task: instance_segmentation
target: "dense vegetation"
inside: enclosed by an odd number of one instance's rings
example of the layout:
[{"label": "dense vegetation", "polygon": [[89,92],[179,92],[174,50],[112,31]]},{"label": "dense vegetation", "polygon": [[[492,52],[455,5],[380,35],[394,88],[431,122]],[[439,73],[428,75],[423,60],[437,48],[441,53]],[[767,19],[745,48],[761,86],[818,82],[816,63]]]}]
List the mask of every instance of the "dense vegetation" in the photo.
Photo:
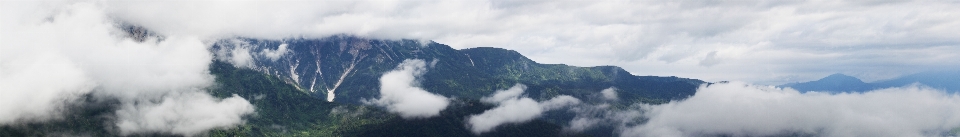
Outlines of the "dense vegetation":
[{"label": "dense vegetation", "polygon": [[[493,107],[473,99],[456,99],[446,110],[442,111],[440,116],[422,119],[404,119],[395,114],[389,113],[380,108],[368,106],[334,103],[310,96],[309,94],[272,76],[248,69],[239,69],[230,64],[218,61],[211,64],[210,71],[216,78],[217,85],[207,91],[220,98],[225,98],[236,94],[249,100],[256,108],[255,114],[246,117],[244,124],[224,129],[215,129],[205,134],[209,136],[445,136],[476,136],[466,126],[466,117],[480,113]],[[87,96],[85,101],[71,107],[63,119],[50,122],[0,126],[0,135],[7,136],[114,136],[118,134],[113,124],[112,112],[116,109],[117,102],[100,100]],[[482,134],[478,136],[583,136],[575,133],[564,133],[560,125],[540,120],[535,120],[524,124],[510,124],[499,127],[492,132]],[[177,136],[167,133],[137,134],[137,136]]]},{"label": "dense vegetation", "polygon": [[[312,97],[290,85],[284,83],[276,78],[247,69],[238,69],[228,64],[221,62],[215,62],[211,67],[211,72],[217,76],[218,86],[211,92],[217,96],[226,97],[235,94],[248,98],[257,108],[256,114],[248,119],[247,123],[236,128],[212,131],[211,136],[233,136],[237,135],[266,136],[441,136],[445,137],[454,136],[474,136],[466,126],[465,120],[467,116],[478,114],[493,107],[473,99],[467,99],[455,100],[452,105],[442,112],[440,116],[422,119],[404,119],[378,108],[367,106],[332,103]],[[493,132],[481,134],[483,136],[558,136],[562,134],[560,125],[538,120],[529,123],[504,126]],[[563,135],[577,135],[573,133],[567,133]]]}]

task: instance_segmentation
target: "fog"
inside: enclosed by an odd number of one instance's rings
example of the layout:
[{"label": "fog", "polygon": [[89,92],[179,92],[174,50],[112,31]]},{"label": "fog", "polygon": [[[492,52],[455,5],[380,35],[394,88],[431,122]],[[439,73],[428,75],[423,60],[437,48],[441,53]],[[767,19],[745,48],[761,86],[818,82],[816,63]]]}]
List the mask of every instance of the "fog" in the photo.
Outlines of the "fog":
[{"label": "fog", "polygon": [[741,82],[730,82],[701,87],[693,97],[660,105],[647,105],[642,107],[642,116],[649,120],[644,124],[625,128],[620,136],[692,136],[715,135],[750,136],[770,136],[795,134],[821,136],[943,136],[960,126],[960,96],[916,85],[896,88],[883,89],[861,93],[830,94],[822,93],[801,93],[792,89],[782,89],[769,86],[754,85]]},{"label": "fog", "polygon": [[165,39],[149,38],[141,43],[126,36],[115,21],[109,17],[103,7],[95,3],[79,2],[50,2],[4,1],[3,5],[2,40],[0,44],[0,87],[0,125],[41,122],[61,119],[64,107],[74,103],[84,95],[90,95],[94,98],[119,100],[122,106],[115,113],[116,121],[107,121],[119,127],[121,134],[153,132],[194,135],[212,128],[227,127],[244,122],[240,116],[252,113],[254,108],[246,99],[236,96],[223,99],[214,98],[203,90],[213,84],[213,76],[207,71],[213,57],[200,37],[185,35],[169,35]]}]

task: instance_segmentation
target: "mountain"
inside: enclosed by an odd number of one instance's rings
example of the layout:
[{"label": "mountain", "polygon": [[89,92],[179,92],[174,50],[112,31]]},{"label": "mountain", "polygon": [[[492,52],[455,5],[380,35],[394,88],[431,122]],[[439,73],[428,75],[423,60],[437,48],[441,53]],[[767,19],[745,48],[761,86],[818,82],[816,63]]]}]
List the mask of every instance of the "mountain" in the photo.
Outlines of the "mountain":
[{"label": "mountain", "polygon": [[[474,136],[465,126],[465,117],[481,113],[494,106],[483,104],[476,100],[456,100],[438,116],[430,118],[409,120],[376,107],[332,102],[328,102],[321,98],[316,98],[298,90],[292,85],[287,84],[274,77],[248,69],[236,68],[225,62],[214,62],[211,66],[211,73],[217,77],[218,86],[212,88],[211,93],[219,97],[226,97],[237,94],[245,98],[253,98],[249,101],[259,109],[255,117],[249,117],[246,123],[236,128],[212,131],[210,136]],[[540,120],[536,120],[529,123],[505,126],[492,132],[483,134],[483,136],[499,135],[556,136],[560,133],[561,126]],[[519,130],[521,129],[538,129],[536,130]]]},{"label": "mountain", "polygon": [[814,81],[799,83],[794,83],[783,85],[781,86],[786,87],[790,87],[795,89],[799,91],[817,91],[840,92],[859,92],[874,89],[873,85],[866,83],[857,78],[850,76],[842,74],[836,73],[838,74],[833,74],[818,80]]},{"label": "mountain", "polygon": [[807,82],[784,84],[779,87],[790,87],[802,92],[815,91],[822,91],[834,93],[847,92],[861,92],[879,89],[887,88],[908,86],[914,84],[918,84],[932,88],[943,90],[949,92],[955,92],[960,91],[960,71],[929,71],[907,75],[892,79],[879,81],[870,83],[866,83],[857,78],[841,74],[833,74],[819,80]]},{"label": "mountain", "polygon": [[960,71],[928,71],[924,72],[908,75],[893,79],[874,82],[873,84],[879,87],[898,87],[912,84],[916,83],[931,87],[932,88],[944,90],[950,92],[955,92],[960,91]]},{"label": "mountain", "polygon": [[[638,103],[662,103],[692,96],[701,84],[710,84],[700,80],[676,77],[642,76],[633,75],[619,67],[613,66],[580,67],[561,64],[544,64],[538,63],[512,50],[483,47],[456,50],[446,45],[433,42],[413,40],[383,40],[341,35],[315,39],[290,39],[276,40],[233,38],[216,41],[209,49],[216,56],[208,71],[215,77],[215,85],[204,90],[218,98],[226,98],[236,95],[248,100],[256,109],[254,114],[244,117],[244,123],[233,127],[213,129],[203,136],[609,136],[616,135],[614,127],[602,127],[579,133],[563,129],[577,115],[567,111],[545,112],[538,118],[524,122],[497,126],[493,131],[475,135],[467,126],[467,117],[480,114],[497,106],[487,103],[481,103],[480,99],[519,83],[528,86],[523,95],[539,102],[563,95],[573,96],[588,105],[611,105],[610,109],[622,109]],[[451,103],[436,116],[427,118],[408,119],[381,107],[368,105],[362,102],[379,97],[380,77],[394,69],[406,59],[422,59],[429,65],[417,84],[426,91],[451,98]],[[29,123],[0,126],[0,136],[118,136],[114,113],[120,106],[117,100],[99,100],[91,95],[85,95],[80,102],[66,107],[63,119],[40,123]],[[139,27],[124,27],[130,37],[140,42],[147,37],[163,37]],[[615,88],[618,101],[605,100],[601,90]],[[130,136],[179,136],[173,133],[134,133]]]},{"label": "mountain", "polygon": [[[379,94],[379,77],[394,68],[405,59],[422,59],[430,63],[430,67],[424,75],[420,84],[425,90],[442,95],[477,99],[490,94],[499,89],[505,89],[517,83],[529,86],[528,95],[536,99],[548,99],[558,95],[569,95],[579,98],[587,97],[607,88],[613,87],[621,91],[620,98],[630,99],[627,103],[645,102],[649,103],[680,99],[693,95],[699,85],[706,83],[699,80],[674,77],[634,76],[618,66],[579,67],[560,64],[540,64],[512,50],[485,47],[457,50],[439,43],[413,40],[381,40],[341,35],[318,39],[298,39],[268,40],[239,38],[220,41],[214,44],[213,50],[223,56],[237,49],[245,49],[252,53],[251,69],[275,76],[318,98],[324,98],[329,101],[354,104],[360,104],[365,99],[376,98]],[[283,51],[280,56],[267,56],[275,51]]]},{"label": "mountain", "polygon": [[[455,100],[448,109],[441,112],[440,116],[424,119],[407,120],[376,107],[329,102],[309,95],[275,77],[248,69],[237,68],[226,62],[215,61],[210,67],[210,71],[216,78],[217,85],[208,89],[209,93],[220,98],[226,98],[235,94],[248,99],[257,109],[256,114],[245,118],[246,122],[236,127],[224,129],[214,129],[205,136],[476,136],[466,129],[465,117],[477,114],[493,107],[474,100]],[[64,119],[50,122],[0,126],[0,135],[5,136],[117,136],[115,129],[111,128],[112,113],[120,105],[114,100],[98,100],[90,95],[86,95],[81,103],[70,106]],[[507,125],[479,136],[584,136],[579,134],[561,132],[561,125],[540,120],[535,120],[527,123]],[[129,136],[179,136],[167,133],[149,133],[147,134],[134,134]]]}]

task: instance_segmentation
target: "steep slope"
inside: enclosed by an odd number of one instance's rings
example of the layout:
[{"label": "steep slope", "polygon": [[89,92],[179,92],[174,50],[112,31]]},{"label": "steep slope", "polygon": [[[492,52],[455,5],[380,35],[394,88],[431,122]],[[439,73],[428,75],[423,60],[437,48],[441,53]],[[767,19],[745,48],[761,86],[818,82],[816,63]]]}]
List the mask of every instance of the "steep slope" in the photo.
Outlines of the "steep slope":
[{"label": "steep slope", "polygon": [[[643,101],[649,103],[684,98],[693,94],[695,90],[703,81],[670,77],[643,77],[635,76],[616,66],[578,67],[556,64],[540,64],[525,57],[514,51],[496,48],[477,48],[457,50],[438,43],[410,40],[379,40],[341,35],[318,39],[297,39],[275,40],[240,39],[224,40],[216,43],[213,49],[224,59],[238,49],[250,53],[252,60],[249,67],[282,79],[319,98],[323,98],[329,101],[359,104],[364,100],[377,97],[379,84],[377,80],[383,73],[393,69],[405,59],[423,59],[431,63],[420,84],[427,91],[450,97],[460,97],[477,99],[499,89],[504,89],[516,83],[527,84],[530,88],[528,95],[541,100],[560,95],[571,95],[580,99],[606,88],[614,87],[620,90],[620,96],[630,103]],[[274,57],[276,51],[285,51]]]},{"label": "steep slope", "polygon": [[231,130],[217,130],[210,134],[214,136],[226,135],[275,136],[303,135],[308,136],[329,136],[340,135],[342,131],[354,130],[358,127],[367,124],[377,124],[392,118],[397,117],[378,109],[364,106],[344,105],[325,101],[302,92],[278,79],[249,69],[238,69],[227,63],[221,62],[213,62],[210,67],[211,73],[216,76],[217,85],[210,90],[213,95],[222,98],[236,94],[249,100],[256,107],[256,115],[246,118],[247,123]]},{"label": "steep slope", "polygon": [[[235,93],[249,99],[257,108],[257,115],[247,118],[248,122],[234,129],[212,131],[211,136],[232,136],[236,135],[257,136],[474,136],[466,126],[464,118],[468,116],[478,114],[494,106],[483,104],[476,100],[457,100],[446,110],[442,111],[440,116],[423,119],[404,119],[395,114],[384,111],[380,108],[327,102],[321,99],[312,97],[283,82],[276,78],[248,69],[240,69],[223,62],[214,62],[211,66],[211,73],[217,76],[218,86],[210,91],[217,96],[229,96]],[[486,136],[495,135],[518,136],[555,136],[560,133],[561,127],[557,124],[545,122],[541,120],[536,120],[529,123],[504,126],[493,132],[481,135]],[[521,131],[515,129],[537,129],[539,130]]]}]

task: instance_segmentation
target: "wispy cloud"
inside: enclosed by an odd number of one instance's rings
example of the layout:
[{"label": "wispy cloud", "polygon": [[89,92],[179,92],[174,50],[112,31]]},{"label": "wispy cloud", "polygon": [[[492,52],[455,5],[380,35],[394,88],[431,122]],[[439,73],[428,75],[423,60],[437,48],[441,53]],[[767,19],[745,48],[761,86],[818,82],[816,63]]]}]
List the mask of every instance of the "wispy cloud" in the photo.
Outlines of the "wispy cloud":
[{"label": "wispy cloud", "polygon": [[469,127],[475,134],[479,134],[490,131],[500,125],[512,123],[520,123],[527,122],[540,116],[543,112],[562,108],[567,106],[579,104],[580,100],[570,96],[563,95],[541,102],[525,97],[521,97],[522,93],[526,90],[526,85],[518,84],[506,90],[498,90],[491,96],[482,98],[482,101],[486,103],[497,104],[498,106],[494,108],[477,115],[473,115],[468,118]]}]

